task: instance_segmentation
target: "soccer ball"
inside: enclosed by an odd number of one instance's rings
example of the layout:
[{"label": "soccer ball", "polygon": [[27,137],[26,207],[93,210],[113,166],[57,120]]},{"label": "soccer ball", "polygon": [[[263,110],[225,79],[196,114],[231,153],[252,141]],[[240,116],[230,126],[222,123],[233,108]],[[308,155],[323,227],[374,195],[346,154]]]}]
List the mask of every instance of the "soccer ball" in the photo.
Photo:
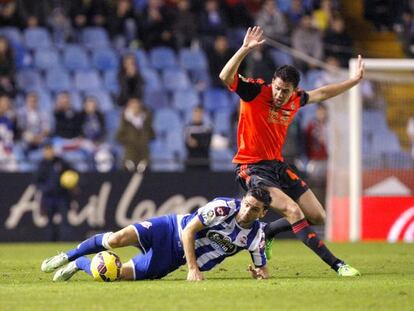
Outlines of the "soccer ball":
[{"label": "soccer ball", "polygon": [[79,178],[79,174],[76,172],[72,170],[67,170],[63,172],[60,177],[60,184],[63,188],[68,189],[72,189],[78,184]]},{"label": "soccer ball", "polygon": [[120,272],[122,264],[120,258],[114,253],[110,251],[103,251],[96,254],[92,259],[90,268],[93,276],[96,281],[112,282],[118,280],[120,276]]}]

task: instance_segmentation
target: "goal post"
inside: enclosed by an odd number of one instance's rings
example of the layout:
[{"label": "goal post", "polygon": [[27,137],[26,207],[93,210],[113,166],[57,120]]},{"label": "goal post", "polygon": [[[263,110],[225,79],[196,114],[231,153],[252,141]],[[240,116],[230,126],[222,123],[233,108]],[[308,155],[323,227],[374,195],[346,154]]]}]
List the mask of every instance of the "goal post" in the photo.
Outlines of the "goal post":
[{"label": "goal post", "polygon": [[[414,59],[365,59],[365,81],[354,87],[349,91],[332,100],[332,105],[328,105],[330,118],[329,127],[329,152],[327,198],[327,215],[326,236],[329,241],[386,240],[393,227],[407,210],[414,209],[414,179],[413,160],[410,156],[408,139],[404,135],[404,128],[409,117],[414,115]],[[414,222],[414,216],[399,227],[405,228],[399,237],[393,240],[414,240]],[[353,77],[357,69],[357,59],[351,59],[349,63],[349,75]],[[373,97],[372,102],[364,97]],[[394,116],[400,112],[402,117]]]}]

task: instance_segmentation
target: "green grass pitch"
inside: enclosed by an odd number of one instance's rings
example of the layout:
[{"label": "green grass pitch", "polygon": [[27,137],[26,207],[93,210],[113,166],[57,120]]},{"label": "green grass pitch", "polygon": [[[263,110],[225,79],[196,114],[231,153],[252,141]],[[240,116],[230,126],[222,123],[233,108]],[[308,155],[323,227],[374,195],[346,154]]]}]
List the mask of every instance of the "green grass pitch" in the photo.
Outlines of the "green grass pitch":
[{"label": "green grass pitch", "polygon": [[[272,279],[260,281],[251,279],[245,269],[251,260],[245,251],[229,259],[212,271],[205,273],[207,281],[196,283],[185,282],[187,268],[183,267],[162,280],[148,281],[103,283],[95,282],[85,274],[80,272],[67,283],[54,283],[50,280],[54,274],[45,274],[40,271],[40,263],[44,258],[75,246],[77,244],[54,244],[50,243],[28,244],[0,244],[0,310],[191,310],[327,310],[331,311],[348,310],[388,310],[397,311],[414,310],[414,244],[365,243],[351,244],[329,244],[332,251],[359,269],[364,276],[357,278],[340,278],[298,241],[276,241],[273,250],[273,258],[269,263]],[[125,262],[136,252],[135,248],[126,248],[116,251]]]}]

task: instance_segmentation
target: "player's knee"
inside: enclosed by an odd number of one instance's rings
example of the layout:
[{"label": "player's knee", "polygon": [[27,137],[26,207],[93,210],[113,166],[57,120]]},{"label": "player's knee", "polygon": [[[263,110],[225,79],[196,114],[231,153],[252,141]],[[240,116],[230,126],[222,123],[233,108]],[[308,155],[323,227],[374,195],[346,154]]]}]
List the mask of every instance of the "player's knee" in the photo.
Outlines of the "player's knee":
[{"label": "player's knee", "polygon": [[321,225],[325,223],[326,219],[326,214],[325,210],[321,209],[318,214],[316,218],[313,222],[313,223],[317,225]]},{"label": "player's knee", "polygon": [[118,232],[112,233],[108,238],[108,244],[111,248],[115,248],[120,247],[123,245],[123,241],[125,238],[123,232],[119,231]]},{"label": "player's knee", "polygon": [[293,223],[300,220],[304,218],[304,215],[299,206],[299,205],[293,202],[291,202],[287,204],[285,210],[285,217],[292,223]]}]

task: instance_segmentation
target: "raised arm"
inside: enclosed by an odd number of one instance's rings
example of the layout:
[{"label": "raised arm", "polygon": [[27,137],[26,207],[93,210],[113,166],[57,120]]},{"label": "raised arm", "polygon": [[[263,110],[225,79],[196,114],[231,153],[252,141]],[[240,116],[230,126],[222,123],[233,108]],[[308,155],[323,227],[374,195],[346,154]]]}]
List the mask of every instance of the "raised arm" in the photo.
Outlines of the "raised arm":
[{"label": "raised arm", "polygon": [[264,44],[266,42],[263,38],[263,30],[258,26],[254,26],[253,28],[249,27],[247,31],[244,39],[243,44],[239,49],[226,64],[220,73],[219,77],[229,88],[234,82],[234,75],[236,74],[241,63],[246,56],[251,50]]},{"label": "raised arm", "polygon": [[204,280],[204,276],[199,269],[197,264],[195,252],[195,234],[205,228],[205,227],[198,218],[199,217],[194,217],[187,225],[183,231],[182,238],[183,245],[187,263],[188,269],[187,281],[199,281]]},{"label": "raised arm", "polygon": [[355,75],[351,78],[342,82],[338,83],[331,84],[318,88],[314,90],[308,91],[309,97],[308,102],[321,102],[325,100],[336,96],[348,90],[359,83],[363,79],[364,71],[364,63],[362,59],[361,55],[358,55],[357,70]]}]

